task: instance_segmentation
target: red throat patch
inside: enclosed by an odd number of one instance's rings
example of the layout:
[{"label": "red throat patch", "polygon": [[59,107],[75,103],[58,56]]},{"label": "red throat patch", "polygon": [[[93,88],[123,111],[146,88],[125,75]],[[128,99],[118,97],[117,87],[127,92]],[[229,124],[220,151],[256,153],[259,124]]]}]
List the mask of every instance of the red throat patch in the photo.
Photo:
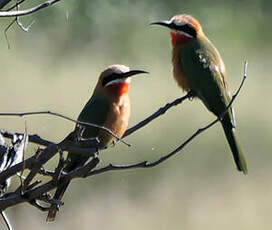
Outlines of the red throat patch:
[{"label": "red throat patch", "polygon": [[172,45],[175,46],[179,44],[183,44],[191,40],[192,38],[193,37],[189,37],[183,34],[176,33],[171,31],[170,33],[171,35],[172,41]]},{"label": "red throat patch", "polygon": [[122,82],[114,84],[108,86],[108,88],[113,94],[121,96],[127,94],[128,92],[130,83],[126,82],[124,82],[120,83]]}]

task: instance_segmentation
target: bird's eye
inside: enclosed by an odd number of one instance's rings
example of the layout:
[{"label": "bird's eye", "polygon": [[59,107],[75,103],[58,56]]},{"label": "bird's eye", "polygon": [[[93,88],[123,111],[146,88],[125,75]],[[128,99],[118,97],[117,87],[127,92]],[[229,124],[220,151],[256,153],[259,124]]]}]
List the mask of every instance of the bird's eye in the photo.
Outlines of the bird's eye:
[{"label": "bird's eye", "polygon": [[178,25],[179,24],[175,24],[173,25],[173,29],[174,29],[178,31],[181,31],[188,34],[193,37],[196,38],[197,33],[195,29],[192,25],[188,24]]},{"label": "bird's eye", "polygon": [[119,78],[119,75],[115,73],[113,73],[109,75],[104,77],[102,81],[102,85],[103,87],[108,83],[114,80]]}]

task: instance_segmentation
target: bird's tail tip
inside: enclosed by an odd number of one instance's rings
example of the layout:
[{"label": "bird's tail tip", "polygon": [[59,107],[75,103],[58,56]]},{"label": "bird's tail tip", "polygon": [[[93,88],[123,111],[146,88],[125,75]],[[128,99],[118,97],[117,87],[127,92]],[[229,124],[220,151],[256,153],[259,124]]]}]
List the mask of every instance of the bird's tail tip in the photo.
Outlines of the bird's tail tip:
[{"label": "bird's tail tip", "polygon": [[229,123],[224,123],[224,122],[222,123],[225,133],[225,134],[229,143],[237,169],[243,173],[245,176],[248,172],[248,170],[246,160],[242,150],[240,146],[239,141],[235,133],[235,129],[229,125],[231,124]]},{"label": "bird's tail tip", "polygon": [[233,128],[231,132],[232,133],[230,139],[233,139],[230,142],[231,151],[232,151],[235,163],[236,163],[237,169],[245,175],[247,175],[248,171],[246,160],[244,154],[242,150],[235,134],[235,130]]},{"label": "bird's tail tip", "polygon": [[[239,154],[239,162],[240,163],[236,162],[238,170],[240,171],[245,175],[249,174],[248,173],[248,170],[246,161],[243,153],[241,151]],[[238,165],[239,163],[239,167]]]},{"label": "bird's tail tip", "polygon": [[48,213],[46,220],[47,224],[48,223],[54,222],[56,216],[57,210],[50,210]]}]

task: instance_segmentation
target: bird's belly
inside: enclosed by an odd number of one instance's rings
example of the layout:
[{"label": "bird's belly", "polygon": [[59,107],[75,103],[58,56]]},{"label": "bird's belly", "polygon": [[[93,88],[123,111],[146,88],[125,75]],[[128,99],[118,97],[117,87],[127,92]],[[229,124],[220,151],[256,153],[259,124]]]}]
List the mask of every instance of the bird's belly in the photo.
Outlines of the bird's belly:
[{"label": "bird's belly", "polygon": [[191,90],[190,84],[188,80],[188,78],[186,78],[182,72],[182,70],[178,70],[174,68],[173,71],[173,75],[175,79],[178,84],[183,90],[187,92]]}]

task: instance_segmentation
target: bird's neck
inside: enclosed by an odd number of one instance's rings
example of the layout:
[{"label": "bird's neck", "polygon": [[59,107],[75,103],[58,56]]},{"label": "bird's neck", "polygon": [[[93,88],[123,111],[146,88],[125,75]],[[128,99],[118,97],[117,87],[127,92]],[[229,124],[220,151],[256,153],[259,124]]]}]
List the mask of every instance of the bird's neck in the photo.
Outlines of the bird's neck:
[{"label": "bird's neck", "polygon": [[126,82],[121,82],[119,83],[113,84],[108,86],[108,90],[110,93],[119,97],[124,96],[128,94],[129,88],[130,83]]},{"label": "bird's neck", "polygon": [[185,44],[193,39],[194,39],[194,38],[184,35],[186,34],[177,33],[172,31],[170,32],[171,36],[172,40],[171,39],[173,47],[176,47],[174,46]]}]

